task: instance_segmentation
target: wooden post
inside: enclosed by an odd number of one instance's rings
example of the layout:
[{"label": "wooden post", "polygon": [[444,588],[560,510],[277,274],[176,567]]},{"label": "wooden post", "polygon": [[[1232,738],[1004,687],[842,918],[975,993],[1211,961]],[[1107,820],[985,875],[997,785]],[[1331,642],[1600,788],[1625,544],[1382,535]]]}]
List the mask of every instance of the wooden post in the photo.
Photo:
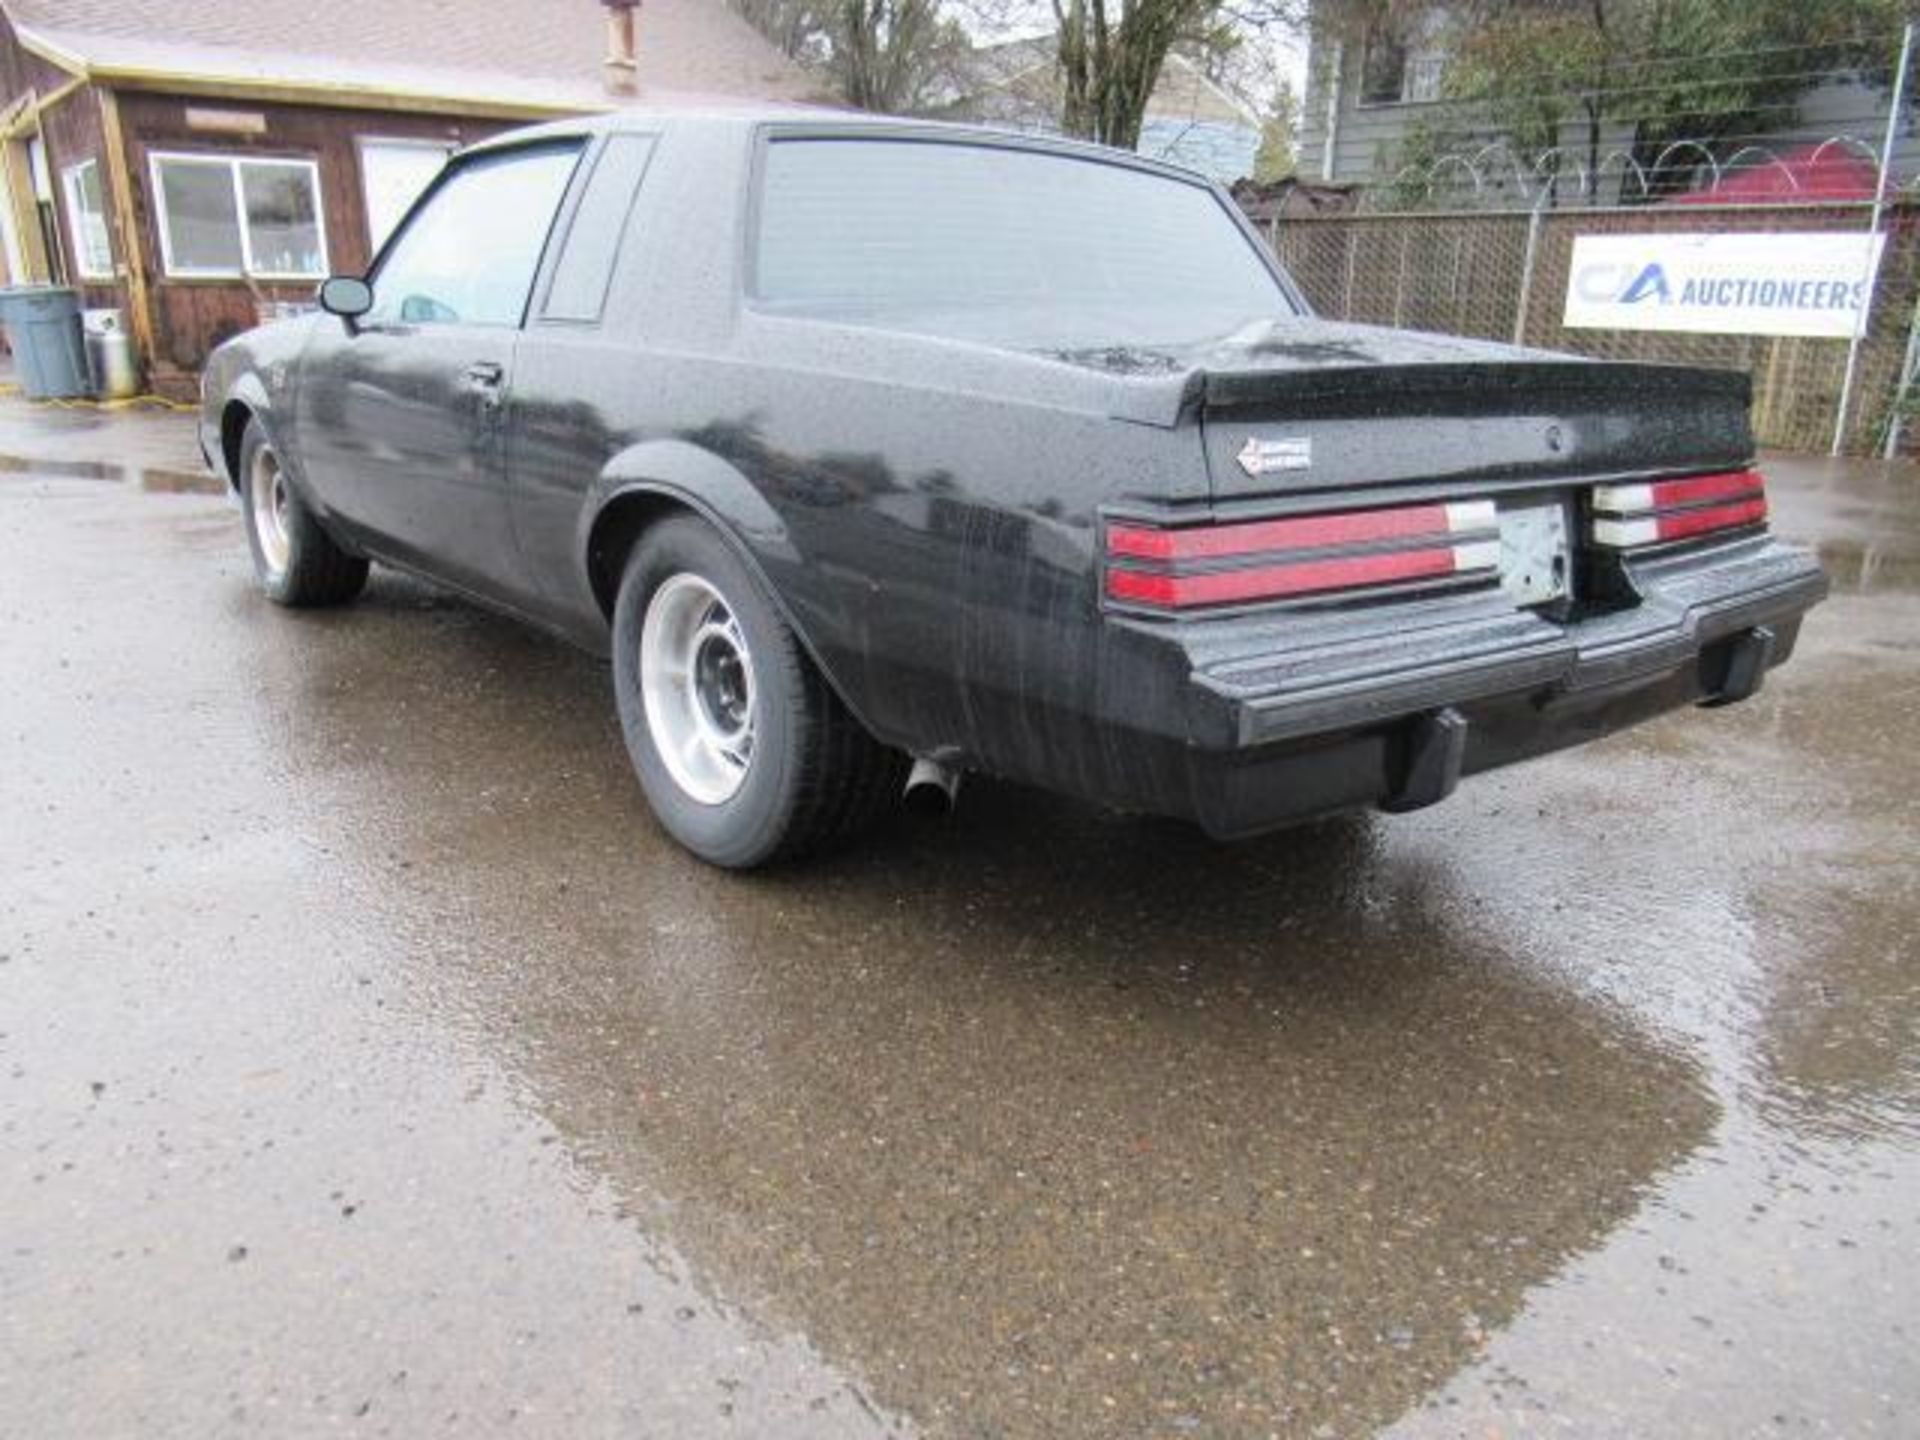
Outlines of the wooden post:
[{"label": "wooden post", "polygon": [[46,283],[52,278],[38,214],[30,168],[26,154],[26,141],[10,129],[0,144],[0,165],[4,165],[4,183],[12,212],[24,273],[14,278],[16,283]]},{"label": "wooden post", "polygon": [[101,86],[96,92],[101,109],[103,140],[111,204],[119,234],[121,258],[125,267],[129,326],[137,354],[137,362],[150,376],[157,358],[147,266],[147,234],[137,220],[129,159],[115,91]]}]

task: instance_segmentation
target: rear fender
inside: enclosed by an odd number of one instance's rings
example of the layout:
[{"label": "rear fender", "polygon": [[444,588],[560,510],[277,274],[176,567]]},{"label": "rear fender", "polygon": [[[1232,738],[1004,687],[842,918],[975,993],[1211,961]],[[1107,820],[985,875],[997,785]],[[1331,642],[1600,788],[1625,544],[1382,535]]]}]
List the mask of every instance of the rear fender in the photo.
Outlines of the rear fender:
[{"label": "rear fender", "polygon": [[646,492],[677,500],[699,512],[715,524],[764,571],[760,556],[776,564],[797,561],[783,521],[757,488],[735,466],[708,451],[681,439],[637,442],[611,458],[594,483],[583,506],[577,551],[591,571],[594,537],[604,516],[620,497]]},{"label": "rear fender", "polygon": [[622,503],[644,495],[683,506],[711,523],[760,582],[784,620],[842,703],[866,726],[861,706],[822,654],[774,577],[802,563],[784,521],[756,486],[731,463],[682,439],[638,442],[612,457],[592,486],[583,505],[576,552],[594,597],[609,618],[623,558],[610,561],[598,553],[610,518],[621,513]]}]

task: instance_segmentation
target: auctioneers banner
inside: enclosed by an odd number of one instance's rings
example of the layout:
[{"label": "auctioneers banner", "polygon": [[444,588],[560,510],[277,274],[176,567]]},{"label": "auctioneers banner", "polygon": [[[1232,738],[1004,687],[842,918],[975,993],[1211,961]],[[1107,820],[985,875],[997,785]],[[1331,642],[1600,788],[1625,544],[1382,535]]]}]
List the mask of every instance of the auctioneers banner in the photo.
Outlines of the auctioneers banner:
[{"label": "auctioneers banner", "polygon": [[1847,338],[1853,335],[1871,295],[1885,236],[1860,232],[1795,232],[1791,233],[1685,233],[1578,236],[1574,242],[1564,322],[1570,328]]}]

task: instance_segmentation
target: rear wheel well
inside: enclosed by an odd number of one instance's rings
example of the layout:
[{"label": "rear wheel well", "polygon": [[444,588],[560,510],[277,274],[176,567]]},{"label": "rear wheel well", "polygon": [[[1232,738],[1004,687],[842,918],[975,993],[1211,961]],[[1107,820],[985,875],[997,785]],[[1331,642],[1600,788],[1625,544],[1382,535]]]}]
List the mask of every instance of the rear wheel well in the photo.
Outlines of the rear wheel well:
[{"label": "rear wheel well", "polygon": [[643,532],[661,519],[676,515],[698,515],[696,508],[667,495],[652,491],[633,491],[610,500],[595,519],[589,537],[586,562],[590,587],[603,616],[611,620],[627,557]]},{"label": "rear wheel well", "polygon": [[874,734],[861,709],[855,706],[831,674],[747,546],[717,515],[672,493],[638,488],[613,497],[595,517],[585,550],[588,584],[601,613],[611,624],[628,559],[642,536],[657,523],[679,516],[690,516],[712,525],[739,554],[768,590],[777,613],[793,631],[804,653],[841,704],[867,734]]},{"label": "rear wheel well", "polygon": [[253,418],[251,410],[242,400],[231,400],[222,412],[220,428],[221,448],[229,485],[237,491],[240,483],[240,467],[241,449],[247,427]]}]

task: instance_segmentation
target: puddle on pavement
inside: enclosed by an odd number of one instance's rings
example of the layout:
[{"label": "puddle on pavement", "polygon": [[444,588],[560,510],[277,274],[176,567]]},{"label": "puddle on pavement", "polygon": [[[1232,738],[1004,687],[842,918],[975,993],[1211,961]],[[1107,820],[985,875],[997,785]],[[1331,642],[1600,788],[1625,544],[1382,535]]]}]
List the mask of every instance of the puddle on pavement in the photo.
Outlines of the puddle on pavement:
[{"label": "puddle on pavement", "polygon": [[[866,1377],[877,1400],[939,1433],[1359,1432],[1392,1419],[1504,1353],[1567,1355],[1578,1333],[1551,1316],[1569,1276],[1658,1269],[1687,1232],[1662,1207],[1717,1168],[1740,1197],[1814,1185],[1793,1169],[1809,1140],[1910,1147],[1915,1098],[1911,774],[1889,745],[1912,670],[1876,643],[1897,639],[1897,613],[1843,596],[1811,626],[1795,669],[1740,710],[1673,721],[1473,785],[1444,810],[1391,823],[1361,817],[1227,849],[1174,826],[1114,819],[1013,788],[975,783],[946,827],[899,825],[849,857],[781,875],[729,878],[690,862],[655,832],[625,768],[601,667],[497,621],[384,580],[362,606],[287,644],[277,615],[257,623],[262,728],[292,772],[306,827],[348,872],[350,899],[405,939],[404,985],[423,1022],[456,1026],[512,1072],[582,1166],[701,1269],[701,1282]],[[1834,1310],[1777,1314],[1734,1289],[1734,1331],[1787,1346]],[[1599,1307],[1625,1354],[1635,1354],[1632,1311]],[[1737,1261],[1711,1241],[1703,1265]]]},{"label": "puddle on pavement", "polygon": [[1788,483],[1773,486],[1776,525],[1783,533],[1813,545],[1837,592],[1914,591],[1920,584],[1920,468],[1910,464],[1846,464],[1781,457],[1768,462],[1763,468]]},{"label": "puddle on pavement", "polygon": [[[1217,848],[1179,826],[1108,818],[1040,795],[978,783],[947,827],[901,825],[847,858],[772,877],[729,878],[690,862],[655,833],[625,770],[599,667],[457,606],[421,616],[410,588],[391,583],[329,634],[263,662],[314,833],[333,835],[359,902],[408,939],[407,982],[423,1015],[462,1026],[498,1055],[585,1165],[699,1264],[717,1291],[805,1334],[826,1354],[868,1378],[878,1399],[940,1432],[1005,1433],[1363,1427],[1390,1419],[1469,1361],[1529,1291],[1630,1216],[1650,1186],[1709,1134],[1717,1109],[1690,1063],[1447,916],[1475,899],[1393,853],[1366,817],[1235,848]],[[516,757],[508,771],[474,766],[480,755]]]},{"label": "puddle on pavement", "polygon": [[118,480],[124,475],[121,465],[98,462],[54,459],[30,459],[8,454],[0,454],[0,474],[17,475],[21,474],[73,479]]},{"label": "puddle on pavement", "polygon": [[221,478],[206,470],[184,470],[150,467],[133,472],[132,487],[145,493],[160,494],[221,496],[227,494],[227,486]]},{"label": "puddle on pavement", "polygon": [[69,480],[95,480],[124,485],[131,490],[146,494],[218,496],[228,493],[224,481],[210,471],[83,461],[28,459],[0,454],[0,474],[24,476],[54,482]]}]

